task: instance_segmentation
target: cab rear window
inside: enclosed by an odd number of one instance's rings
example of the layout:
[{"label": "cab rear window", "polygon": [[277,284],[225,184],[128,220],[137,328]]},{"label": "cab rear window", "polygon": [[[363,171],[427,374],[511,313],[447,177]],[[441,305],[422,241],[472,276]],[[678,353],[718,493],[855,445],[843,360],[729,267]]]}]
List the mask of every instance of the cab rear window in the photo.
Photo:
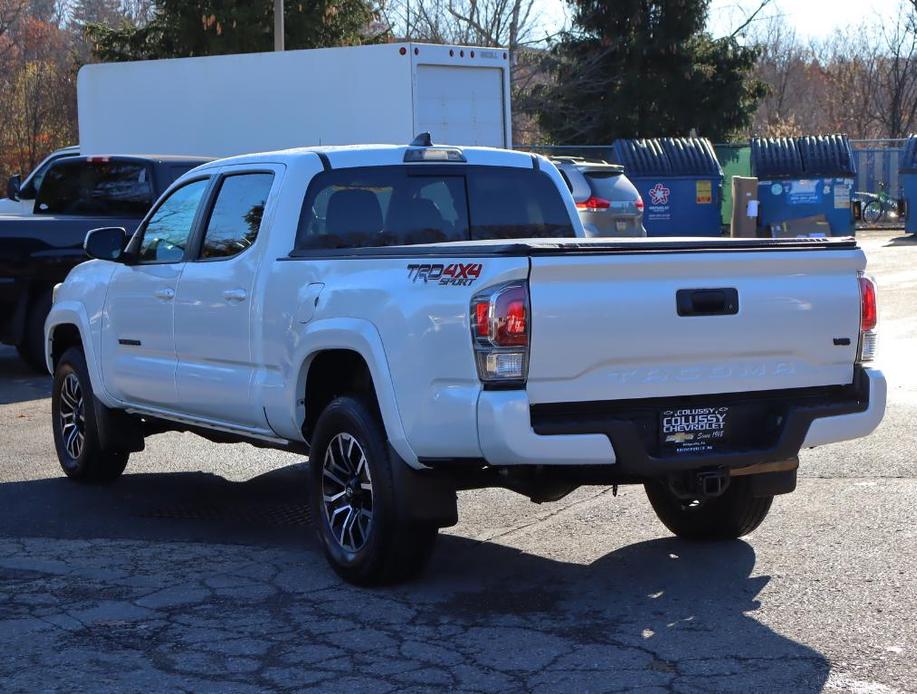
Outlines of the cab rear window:
[{"label": "cab rear window", "polygon": [[385,166],[334,170],[320,174],[313,181],[306,195],[297,232],[295,249],[344,249],[490,239],[514,239],[576,236],[567,211],[556,185],[545,173],[536,170],[501,167],[450,166],[438,167]]}]

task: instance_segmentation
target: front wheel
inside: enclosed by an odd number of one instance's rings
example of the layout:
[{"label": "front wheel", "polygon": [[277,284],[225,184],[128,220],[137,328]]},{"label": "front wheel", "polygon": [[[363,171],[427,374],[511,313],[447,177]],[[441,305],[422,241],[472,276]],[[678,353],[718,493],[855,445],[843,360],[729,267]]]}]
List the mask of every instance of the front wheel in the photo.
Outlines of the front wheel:
[{"label": "front wheel", "polygon": [[64,473],[71,479],[84,482],[106,482],[117,478],[124,471],[130,453],[112,449],[104,445],[100,434],[99,417],[111,416],[102,406],[96,404],[82,349],[70,348],[62,356],[55,367],[52,395],[52,427],[57,455]]},{"label": "front wheel", "polygon": [[649,500],[659,520],[674,534],[685,539],[698,540],[719,540],[734,539],[751,533],[762,523],[771,508],[773,496],[753,497],[749,478],[738,477],[732,480],[724,493],[717,497],[702,499],[682,499],[675,495],[663,481],[646,482],[645,489]]},{"label": "front wheel", "polygon": [[317,421],[310,453],[310,504],[314,523],[326,557],[336,572],[347,581],[359,585],[385,584],[411,578],[422,570],[431,554],[438,530],[435,526],[408,520],[407,509],[399,508],[399,495],[393,477],[392,466],[406,464],[390,452],[379,417],[367,403],[355,397],[338,397],[328,405]]}]

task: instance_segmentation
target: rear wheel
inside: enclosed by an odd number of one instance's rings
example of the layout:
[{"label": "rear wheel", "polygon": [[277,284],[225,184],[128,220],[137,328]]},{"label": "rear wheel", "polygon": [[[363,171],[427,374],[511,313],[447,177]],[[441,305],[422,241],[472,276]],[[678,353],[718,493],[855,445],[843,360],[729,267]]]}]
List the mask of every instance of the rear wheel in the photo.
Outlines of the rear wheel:
[{"label": "rear wheel", "polygon": [[80,348],[71,348],[64,353],[56,365],[52,393],[52,425],[57,456],[64,473],[71,479],[84,482],[105,482],[115,479],[123,472],[130,454],[103,446],[100,434],[99,418],[109,416],[109,412],[95,401],[83,353]]},{"label": "rear wheel", "polygon": [[874,224],[880,221],[883,215],[883,211],[881,202],[877,200],[874,200],[869,202],[863,207],[862,214],[863,221],[868,224]]},{"label": "rear wheel", "polygon": [[328,405],[317,421],[310,454],[310,496],[312,516],[325,554],[335,571],[348,582],[362,585],[383,584],[408,579],[421,571],[429,558],[437,536],[437,527],[407,519],[404,508],[399,508],[398,491],[393,479],[392,466],[405,464],[390,452],[381,422],[371,407],[359,398],[339,396]]},{"label": "rear wheel", "polygon": [[700,540],[716,540],[733,539],[752,533],[763,521],[771,508],[773,496],[756,497],[752,495],[750,479],[740,477],[733,479],[724,493],[717,497],[702,499],[683,499],[676,496],[664,482],[654,481],[645,484],[645,489],[650,502],[659,520],[674,534],[685,539]]},{"label": "rear wheel", "polygon": [[35,298],[30,304],[26,318],[21,342],[17,346],[17,351],[22,359],[34,370],[47,375],[47,366],[45,362],[45,340],[44,327],[45,321],[50,311],[52,301],[50,292],[44,292]]}]

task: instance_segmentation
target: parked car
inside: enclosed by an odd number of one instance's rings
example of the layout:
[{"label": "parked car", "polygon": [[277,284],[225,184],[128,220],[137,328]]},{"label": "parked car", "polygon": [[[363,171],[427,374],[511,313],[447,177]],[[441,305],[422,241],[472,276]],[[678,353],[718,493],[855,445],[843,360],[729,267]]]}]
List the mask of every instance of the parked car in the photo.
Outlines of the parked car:
[{"label": "parked car", "polygon": [[66,277],[71,268],[86,259],[83,249],[84,238],[90,229],[113,224],[133,231],[159,195],[179,176],[209,159],[144,156],[77,157],[67,156],[50,165],[38,191],[33,215],[0,216],[0,342],[15,345],[24,360],[37,370],[46,371],[44,359],[44,322],[51,305],[51,289]]},{"label": "parked car", "polygon": [[877,426],[885,412],[886,380],[871,364],[876,346],[875,286],[863,275],[866,259],[854,240],[746,239],[625,240],[584,238],[572,199],[556,167],[543,157],[496,149],[435,147],[422,137],[410,146],[299,149],[220,160],[187,173],[166,192],[133,235],[118,227],[95,230],[86,238],[86,251],[97,260],[77,266],[58,289],[47,323],[47,367],[54,372],[51,422],[57,454],[67,477],[99,482],[117,477],[147,436],[166,430],[191,430],[211,439],[308,453],[310,484],[304,487],[322,546],[334,569],[352,583],[384,583],[417,573],[430,554],[439,528],[457,523],[456,490],[505,486],[538,502],[558,500],[582,484],[643,484],[659,519],[675,534],[699,540],[735,539],[762,523],[775,495],[794,491],[800,449],[865,436]]},{"label": "parked car", "polygon": [[82,152],[143,151],[211,156],[224,156],[310,145],[336,145],[409,141],[416,132],[428,130],[439,140],[457,144],[511,147],[510,59],[508,49],[399,42],[372,45],[126,62],[83,65],[78,74],[78,112]]},{"label": "parked car", "polygon": [[7,197],[0,200],[0,215],[28,215],[32,214],[37,192],[45,175],[52,164],[62,158],[79,156],[79,146],[71,146],[53,152],[40,162],[23,181],[20,174],[16,174],[10,177],[7,183]]},{"label": "parked car", "polygon": [[643,226],[644,203],[638,191],[625,174],[622,166],[610,164],[603,161],[591,161],[576,157],[556,157],[551,159],[560,171],[572,194],[587,237],[646,237],[646,232]]}]

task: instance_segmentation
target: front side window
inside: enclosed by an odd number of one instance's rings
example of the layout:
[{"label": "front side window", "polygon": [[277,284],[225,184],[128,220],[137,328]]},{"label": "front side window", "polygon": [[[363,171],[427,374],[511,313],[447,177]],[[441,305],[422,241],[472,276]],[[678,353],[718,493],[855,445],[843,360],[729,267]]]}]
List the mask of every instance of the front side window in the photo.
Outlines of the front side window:
[{"label": "front side window", "polygon": [[150,178],[150,170],[146,164],[137,162],[93,161],[79,158],[61,160],[49,168],[38,190],[35,210],[40,214],[118,216],[130,216],[143,217],[153,202],[153,188]]},{"label": "front side window", "polygon": [[296,249],[341,249],[463,241],[478,239],[513,239],[537,237],[573,237],[575,233],[560,194],[552,180],[543,172],[527,169],[467,166],[430,169],[406,166],[384,166],[335,170],[318,175],[307,191],[297,234]]},{"label": "front side window", "polygon": [[192,229],[198,207],[209,183],[209,179],[201,179],[190,183],[172,192],[155,211],[144,229],[138,253],[138,261],[143,262],[178,262],[182,260]]},{"label": "front side window", "polygon": [[266,203],[273,181],[273,173],[249,173],[229,176],[223,179],[208,221],[201,250],[200,257],[206,259],[230,257],[244,251],[254,243],[260,227]]}]

